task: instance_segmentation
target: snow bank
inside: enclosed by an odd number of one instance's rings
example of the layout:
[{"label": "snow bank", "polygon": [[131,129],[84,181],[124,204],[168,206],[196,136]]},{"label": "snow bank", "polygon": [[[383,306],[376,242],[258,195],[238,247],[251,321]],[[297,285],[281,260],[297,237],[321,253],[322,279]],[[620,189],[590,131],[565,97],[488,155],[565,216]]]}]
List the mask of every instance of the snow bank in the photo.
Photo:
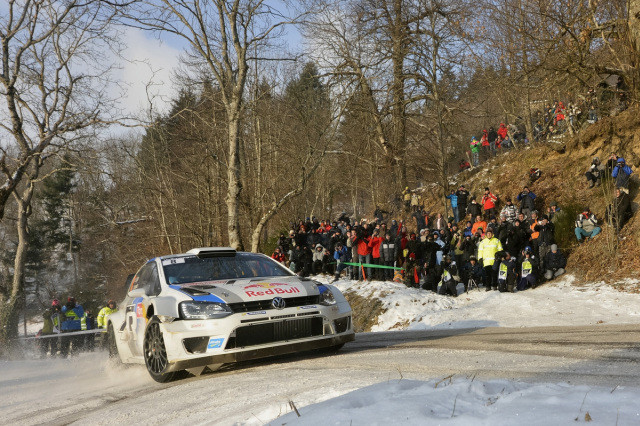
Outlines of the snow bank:
[{"label": "snow bank", "polygon": [[[604,283],[594,283],[576,286],[574,276],[567,276],[561,280],[543,285],[537,288],[515,293],[486,292],[483,288],[464,293],[462,283],[458,287],[459,297],[441,296],[428,291],[407,287],[400,283],[375,281],[371,282],[361,282],[349,280],[341,280],[334,283],[342,292],[351,291],[363,297],[374,297],[381,300],[386,311],[378,317],[378,322],[371,331],[468,328],[493,326],[518,327],[608,324],[637,323],[640,319],[640,294],[623,293]],[[326,277],[315,277],[318,281],[329,282]]]},{"label": "snow bank", "polygon": [[272,425],[383,425],[392,424],[415,425],[435,424],[450,425],[513,425],[517,424],[540,425],[582,423],[589,420],[591,425],[628,425],[640,423],[640,407],[637,401],[637,389],[588,387],[565,384],[532,384],[503,380],[479,381],[472,378],[455,378],[439,381],[395,380],[376,384],[309,406],[298,408],[299,418],[294,411],[274,420]]}]

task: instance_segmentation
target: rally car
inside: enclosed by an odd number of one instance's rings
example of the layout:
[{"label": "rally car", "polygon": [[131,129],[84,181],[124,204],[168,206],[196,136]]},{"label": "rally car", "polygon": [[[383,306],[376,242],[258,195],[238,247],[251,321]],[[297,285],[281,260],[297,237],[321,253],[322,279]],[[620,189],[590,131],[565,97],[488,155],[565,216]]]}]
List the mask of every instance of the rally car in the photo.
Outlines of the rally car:
[{"label": "rally car", "polygon": [[344,343],[354,339],[351,308],[342,294],[335,287],[297,276],[287,268],[265,255],[245,252],[237,252],[230,248],[196,248],[184,254],[162,256],[150,260],[136,273],[129,286],[127,294],[118,311],[108,317],[107,334],[110,355],[118,358],[124,363],[145,364],[151,377],[158,382],[166,382],[181,376],[185,370],[199,375],[206,366],[215,371],[221,364],[295,352],[326,348],[339,349]]}]

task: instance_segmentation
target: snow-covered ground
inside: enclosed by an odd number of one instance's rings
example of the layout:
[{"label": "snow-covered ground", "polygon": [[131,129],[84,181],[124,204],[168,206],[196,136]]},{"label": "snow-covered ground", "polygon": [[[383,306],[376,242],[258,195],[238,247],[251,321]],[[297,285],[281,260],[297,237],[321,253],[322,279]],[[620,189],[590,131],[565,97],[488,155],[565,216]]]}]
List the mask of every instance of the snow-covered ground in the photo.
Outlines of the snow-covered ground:
[{"label": "snow-covered ground", "polygon": [[344,395],[298,409],[298,413],[292,412],[273,421],[272,425],[385,425],[390,424],[423,425],[543,425],[582,423],[590,421],[594,425],[640,425],[640,405],[637,401],[638,389],[615,389],[561,384],[531,384],[503,380],[481,381],[456,377],[442,381],[394,380],[380,383],[357,390]]},{"label": "snow-covered ground", "polygon": [[[437,295],[431,292],[407,287],[403,284],[391,282],[361,282],[342,279],[334,284],[343,292],[350,291],[364,297],[380,299],[386,312],[379,316],[377,324],[370,331],[465,328],[499,326],[506,327],[558,326],[569,325],[618,324],[640,323],[640,294],[625,293],[603,283],[594,283],[576,286],[574,277],[569,275],[562,279],[536,288],[514,293],[486,292],[482,287],[463,294],[463,284],[458,285],[459,294],[457,298]],[[328,282],[327,278],[315,277],[319,281]]]},{"label": "snow-covered ground", "polygon": [[[554,379],[553,371],[593,371],[593,366],[585,366],[576,359],[540,354],[501,354],[481,349],[449,351],[443,348],[403,347],[392,350],[346,350],[331,358],[314,357],[263,363],[166,385],[157,384],[150,379],[143,366],[124,367],[114,366],[103,352],[89,353],[65,360],[60,359],[0,361],[0,417],[3,423],[39,424],[52,423],[120,424],[132,421],[148,424],[248,424],[371,425],[375,424],[534,425],[581,423],[591,420],[592,425],[640,425],[639,389],[620,385],[594,386],[571,384]],[[395,283],[340,281],[336,283],[341,290],[355,292],[361,296],[379,298],[386,309],[373,331],[412,329],[487,327],[519,327],[637,323],[640,319],[640,295],[624,293],[604,284],[574,285],[572,276],[560,281],[515,294],[473,290],[456,298],[436,295]],[[471,373],[458,373],[452,377],[424,368],[425,364],[447,358],[459,366],[458,358],[498,373],[504,368],[498,357],[517,361],[531,371],[546,371],[542,379],[527,381],[496,379],[491,377],[519,377],[508,373],[481,377]],[[634,370],[632,363],[624,366]]]}]

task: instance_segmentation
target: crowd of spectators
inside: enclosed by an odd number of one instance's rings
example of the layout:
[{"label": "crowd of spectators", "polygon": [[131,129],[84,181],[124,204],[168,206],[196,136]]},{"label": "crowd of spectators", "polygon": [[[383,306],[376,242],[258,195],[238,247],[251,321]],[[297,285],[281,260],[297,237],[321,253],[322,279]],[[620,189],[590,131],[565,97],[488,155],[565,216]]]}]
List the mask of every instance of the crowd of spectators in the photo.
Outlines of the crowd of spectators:
[{"label": "crowd of spectators", "polygon": [[[470,286],[484,286],[485,290],[521,291],[561,275],[565,272],[566,258],[555,242],[555,223],[564,212],[552,201],[543,214],[537,210],[536,194],[527,185],[514,197],[507,195],[503,199],[486,187],[480,196],[472,195],[463,184],[446,196],[451,206],[452,216],[446,219],[440,212],[430,216],[421,206],[421,201],[416,192],[405,188],[402,197],[410,214],[406,220],[390,220],[387,212],[376,207],[372,220],[353,220],[344,213],[335,221],[322,220],[312,217],[293,223],[288,235],[280,235],[278,246],[272,256],[300,275],[329,274],[338,279],[343,272],[348,278],[362,280],[402,280],[408,285],[457,297],[457,284],[461,282],[466,290]],[[624,158],[612,155],[603,167],[596,158],[586,175],[591,187],[596,186],[605,175],[610,176],[616,185],[615,198],[606,211],[618,231],[631,216],[628,187],[632,169],[625,163]],[[596,237],[602,230],[596,215],[586,206],[575,220],[575,233],[578,243]],[[535,178],[540,177],[540,170],[534,169]]]}]

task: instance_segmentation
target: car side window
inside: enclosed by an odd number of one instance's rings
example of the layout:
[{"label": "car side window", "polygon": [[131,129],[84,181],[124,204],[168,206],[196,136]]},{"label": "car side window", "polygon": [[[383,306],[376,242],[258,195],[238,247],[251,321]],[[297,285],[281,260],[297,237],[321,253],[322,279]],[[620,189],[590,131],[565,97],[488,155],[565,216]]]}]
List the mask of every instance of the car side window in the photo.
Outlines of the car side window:
[{"label": "car side window", "polygon": [[154,261],[143,266],[136,276],[135,280],[134,289],[144,289],[146,295],[157,295],[160,291],[160,286],[158,273],[157,267]]},{"label": "car side window", "polygon": [[158,271],[157,267],[154,262],[149,278],[148,284],[149,286],[145,288],[146,290],[146,294],[150,296],[157,296],[161,292],[161,288]]}]

